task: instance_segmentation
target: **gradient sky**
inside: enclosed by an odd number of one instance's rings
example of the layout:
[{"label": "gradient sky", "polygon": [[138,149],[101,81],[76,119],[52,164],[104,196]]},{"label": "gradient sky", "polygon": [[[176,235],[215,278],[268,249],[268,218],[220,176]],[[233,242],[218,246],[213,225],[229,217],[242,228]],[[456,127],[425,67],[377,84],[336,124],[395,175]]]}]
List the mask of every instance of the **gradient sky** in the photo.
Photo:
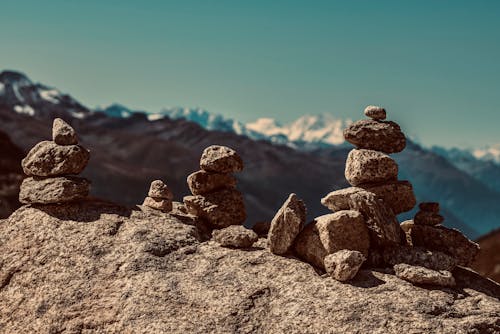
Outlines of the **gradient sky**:
[{"label": "gradient sky", "polygon": [[406,132],[427,145],[478,147],[500,141],[500,1],[270,1],[219,1],[215,0],[141,1],[2,0],[0,7],[0,69],[22,70],[33,80],[54,86],[92,107],[117,102],[136,109],[156,111],[165,106],[201,107],[245,122],[267,116],[286,122],[305,114],[330,113],[342,118],[360,119],[364,105],[377,103],[386,107],[390,118],[399,122]]}]

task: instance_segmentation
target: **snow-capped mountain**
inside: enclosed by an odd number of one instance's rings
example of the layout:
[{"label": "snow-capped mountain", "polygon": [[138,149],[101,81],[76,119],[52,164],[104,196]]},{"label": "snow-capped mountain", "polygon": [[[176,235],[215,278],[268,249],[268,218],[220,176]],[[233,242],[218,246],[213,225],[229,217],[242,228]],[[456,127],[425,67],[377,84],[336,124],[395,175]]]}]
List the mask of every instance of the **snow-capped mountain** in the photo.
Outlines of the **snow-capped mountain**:
[{"label": "snow-capped mountain", "polygon": [[484,161],[492,161],[500,165],[500,143],[497,144],[478,149],[476,149],[472,150],[472,154],[477,158]]}]

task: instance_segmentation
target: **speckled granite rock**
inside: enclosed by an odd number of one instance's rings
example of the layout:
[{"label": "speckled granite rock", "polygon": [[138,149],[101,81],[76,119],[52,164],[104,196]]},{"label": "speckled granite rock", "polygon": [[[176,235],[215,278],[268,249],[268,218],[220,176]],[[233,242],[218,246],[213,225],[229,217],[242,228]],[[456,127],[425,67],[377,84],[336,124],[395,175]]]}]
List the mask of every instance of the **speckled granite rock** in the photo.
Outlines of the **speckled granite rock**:
[{"label": "speckled granite rock", "polygon": [[210,172],[223,173],[229,173],[238,172],[243,169],[243,162],[240,156],[232,149],[228,147],[224,146],[213,145],[206,148],[203,152],[200,161],[200,169]]},{"label": "speckled granite rock", "polygon": [[401,278],[414,284],[426,284],[442,286],[453,286],[456,284],[453,275],[448,271],[438,271],[418,266],[414,266],[406,264],[398,264],[394,266],[394,269],[397,277]]},{"label": "speckled granite rock", "polygon": [[333,211],[348,210],[350,209],[349,203],[349,199],[351,195],[364,190],[361,188],[355,187],[343,188],[345,189],[336,190],[331,192],[321,199],[321,204],[329,209]]},{"label": "speckled granite rock", "polygon": [[20,202],[25,204],[32,203],[36,203],[43,204],[68,202],[80,200],[88,196],[90,189],[90,181],[84,178],[72,176],[63,176],[61,177],[44,178],[38,177],[29,177],[23,180],[20,189],[19,198]]},{"label": "speckled granite rock", "polygon": [[380,151],[388,154],[400,152],[406,147],[406,139],[399,126],[399,125],[394,122],[388,121],[364,120],[360,120],[347,127],[344,131],[344,138],[358,148]]},{"label": "speckled granite rock", "polygon": [[193,195],[201,195],[223,189],[232,189],[236,187],[236,179],[233,175],[225,173],[220,173],[208,172],[201,170],[190,174],[187,178],[187,183],[190,190]]},{"label": "speckled granite rock", "polygon": [[375,120],[385,120],[386,118],[386,110],[383,108],[378,106],[370,105],[364,109],[364,115]]},{"label": "speckled granite rock", "polygon": [[347,158],[345,170],[345,176],[347,180],[351,185],[356,186],[366,183],[377,183],[391,181],[396,181],[398,174],[398,166],[394,160],[387,155],[383,153],[371,150],[361,149],[351,150]]},{"label": "speckled granite rock", "polygon": [[258,240],[258,235],[252,230],[248,229],[241,225],[234,225],[218,230],[214,230],[212,233],[213,240],[220,244],[220,245],[224,247],[241,248],[247,248],[252,246],[252,244]]},{"label": "speckled granite rock", "polygon": [[60,118],[56,118],[53,122],[52,133],[52,137],[54,142],[59,145],[74,145],[78,144],[78,140],[77,135],[74,129],[70,125]]},{"label": "speckled granite rock", "polygon": [[384,201],[384,204],[390,208],[394,214],[398,214],[412,210],[416,203],[416,198],[414,193],[412,184],[407,181],[394,181],[381,184],[368,184],[360,185],[360,187],[375,194]]},{"label": "speckled granite rock", "polygon": [[333,278],[337,280],[342,282],[350,280],[355,277],[364,261],[366,260],[365,256],[361,253],[357,251],[347,250],[341,250],[331,254],[327,255],[324,260],[325,268],[327,273]]}]

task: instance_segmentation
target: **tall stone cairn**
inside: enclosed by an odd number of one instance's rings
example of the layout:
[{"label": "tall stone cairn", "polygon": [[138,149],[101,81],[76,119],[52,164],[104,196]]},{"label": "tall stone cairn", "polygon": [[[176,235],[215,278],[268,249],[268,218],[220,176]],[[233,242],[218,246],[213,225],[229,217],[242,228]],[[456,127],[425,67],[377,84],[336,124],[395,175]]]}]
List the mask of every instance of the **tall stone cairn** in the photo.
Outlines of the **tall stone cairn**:
[{"label": "tall stone cairn", "polygon": [[76,176],[82,172],[87,165],[90,157],[89,151],[78,144],[78,139],[75,130],[68,124],[60,118],[56,118],[53,123],[52,133],[53,141],[42,141],[33,147],[22,161],[22,167],[24,172],[28,177],[22,182],[19,197],[20,202],[26,204],[48,204],[72,202],[86,198],[90,190],[90,181],[84,178]]}]

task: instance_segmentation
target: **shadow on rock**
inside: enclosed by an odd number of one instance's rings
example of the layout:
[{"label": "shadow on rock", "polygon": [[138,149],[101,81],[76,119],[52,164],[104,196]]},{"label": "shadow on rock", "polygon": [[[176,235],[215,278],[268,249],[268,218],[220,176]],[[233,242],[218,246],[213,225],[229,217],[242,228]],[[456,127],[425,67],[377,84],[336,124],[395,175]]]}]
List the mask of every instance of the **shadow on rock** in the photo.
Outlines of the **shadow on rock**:
[{"label": "shadow on rock", "polygon": [[346,283],[356,287],[367,288],[372,288],[385,284],[386,282],[376,277],[371,270],[360,270],[355,277],[351,281],[347,281]]}]

